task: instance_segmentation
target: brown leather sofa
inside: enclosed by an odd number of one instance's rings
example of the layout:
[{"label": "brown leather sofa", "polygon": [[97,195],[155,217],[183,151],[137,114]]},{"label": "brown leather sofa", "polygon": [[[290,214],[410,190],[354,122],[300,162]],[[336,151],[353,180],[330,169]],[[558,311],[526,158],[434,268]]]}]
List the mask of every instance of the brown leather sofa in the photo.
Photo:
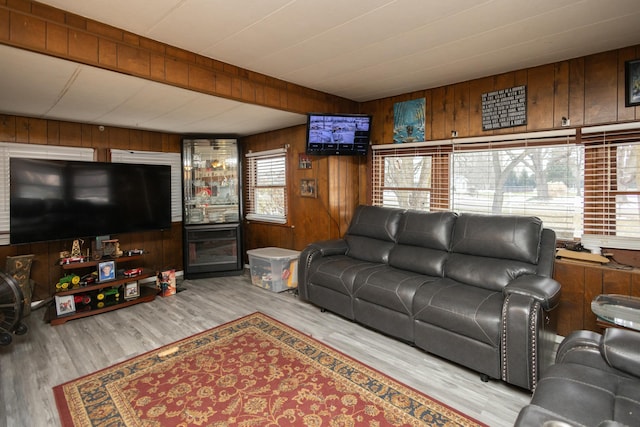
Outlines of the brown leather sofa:
[{"label": "brown leather sofa", "polygon": [[425,212],[370,206],[358,206],[344,238],[312,243],[302,251],[299,263],[298,289],[300,297],[322,308],[412,344],[424,350],[482,373],[483,379],[497,378],[526,389],[534,389],[540,372],[553,361],[555,328],[547,315],[559,302],[560,284],[551,278],[555,254],[555,234],[534,217],[480,215],[449,212]]},{"label": "brown leather sofa", "polygon": [[608,328],[603,335],[590,331],[574,331],[563,340],[558,349],[555,363],[544,373],[534,393],[530,404],[522,409],[515,423],[517,427],[560,426],[640,426],[640,332],[613,328]]}]

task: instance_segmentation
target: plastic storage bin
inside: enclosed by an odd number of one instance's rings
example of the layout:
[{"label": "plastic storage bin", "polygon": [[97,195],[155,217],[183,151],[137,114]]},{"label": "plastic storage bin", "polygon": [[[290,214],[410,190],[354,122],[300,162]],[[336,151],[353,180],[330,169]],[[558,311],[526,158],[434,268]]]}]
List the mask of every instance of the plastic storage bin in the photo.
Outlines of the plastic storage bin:
[{"label": "plastic storage bin", "polygon": [[252,284],[274,292],[281,292],[291,288],[297,288],[297,272],[298,260],[300,252],[292,250],[274,247],[247,250],[249,260]]}]

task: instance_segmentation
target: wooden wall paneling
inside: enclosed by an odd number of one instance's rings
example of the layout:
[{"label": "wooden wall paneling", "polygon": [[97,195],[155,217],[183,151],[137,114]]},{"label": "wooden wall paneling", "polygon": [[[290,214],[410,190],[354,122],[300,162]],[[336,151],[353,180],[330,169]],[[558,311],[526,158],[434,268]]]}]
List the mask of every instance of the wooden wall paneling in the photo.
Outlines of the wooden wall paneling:
[{"label": "wooden wall paneling", "polygon": [[563,61],[554,64],[553,106],[553,127],[558,128],[562,127],[562,118],[565,117],[570,119],[569,110],[569,61]]},{"label": "wooden wall paneling", "polygon": [[46,133],[46,138],[47,144],[52,145],[60,145],[60,125],[58,121],[51,120],[47,122]]},{"label": "wooden wall paneling", "polygon": [[603,269],[603,280],[602,293],[607,294],[614,294],[631,295],[631,275],[629,271],[609,269]]},{"label": "wooden wall paneling", "polygon": [[444,100],[442,108],[444,117],[442,133],[433,135],[433,139],[450,139],[452,130],[455,130],[456,98],[456,85],[449,85],[444,87]]},{"label": "wooden wall paneling", "polygon": [[553,64],[530,68],[528,72],[527,99],[527,129],[530,131],[554,128],[554,113],[553,109],[554,103],[554,98],[555,72]]},{"label": "wooden wall paneling", "polygon": [[591,309],[591,302],[599,295],[603,293],[603,271],[601,267],[593,267],[588,265],[584,267],[584,279],[585,283],[584,288],[585,290],[583,298],[584,314],[582,329],[586,329],[594,331],[598,331],[600,330],[596,323],[596,318]]},{"label": "wooden wall paneling", "polygon": [[[388,144],[393,142],[394,118],[394,103],[391,99],[387,99],[379,102],[383,105],[384,119],[381,124],[381,131],[380,138],[374,143],[379,144]],[[375,119],[374,117],[372,125],[375,125]],[[425,128],[425,138],[427,131]]]},{"label": "wooden wall paneling", "polygon": [[572,127],[584,125],[585,107],[585,62],[583,57],[569,60],[569,117]]},{"label": "wooden wall paneling", "polygon": [[631,274],[631,296],[638,297],[640,297],[640,271],[636,270]]},{"label": "wooden wall paneling", "polygon": [[117,149],[128,150],[132,149],[129,139],[130,131],[129,129],[110,127],[108,135],[108,147],[104,148],[113,149]]},{"label": "wooden wall paneling", "polygon": [[174,267],[178,270],[183,270],[184,267],[183,262],[183,231],[182,222],[173,222],[170,230],[163,231],[163,265],[170,267]]},{"label": "wooden wall paneling", "polygon": [[484,132],[482,129],[482,94],[490,92],[494,90],[494,79],[491,77],[487,77],[481,79],[470,81],[469,98],[469,133],[465,135],[466,134],[459,133],[459,137],[477,136],[480,135],[490,134],[493,132]]},{"label": "wooden wall paneling", "polygon": [[19,46],[26,47],[30,46],[43,51],[46,47],[46,25],[44,21],[35,17],[16,12],[10,12],[10,21],[9,40]]},{"label": "wooden wall paneling", "polygon": [[470,94],[470,82],[464,82],[454,85],[453,117],[452,130],[455,130],[459,135],[469,135],[470,119],[470,107],[469,109],[470,102],[469,98]]},{"label": "wooden wall paneling", "polygon": [[625,90],[625,62],[631,60],[640,59],[638,52],[640,48],[635,46],[619,50],[618,61],[618,72],[617,77],[618,85],[618,99],[617,112],[618,110],[617,119],[619,121],[628,121],[635,120],[637,116],[638,107],[626,107],[625,104],[626,97]]},{"label": "wooden wall paneling", "polygon": [[603,123],[614,122],[617,116],[618,96],[618,62],[617,51],[611,51],[585,57],[585,118],[584,123],[587,125]]},{"label": "wooden wall paneling", "polygon": [[4,9],[0,9],[0,40],[7,41],[10,39],[10,12]]},{"label": "wooden wall paneling", "polygon": [[78,124],[64,121],[60,121],[59,124],[59,134],[61,145],[76,147],[82,147],[82,126]]},{"label": "wooden wall paneling", "polygon": [[327,198],[331,223],[330,238],[337,238],[345,234],[358,201],[358,197],[357,192],[359,188],[358,165],[359,157],[351,156],[328,156],[329,193]]},{"label": "wooden wall paneling", "polygon": [[29,118],[23,117],[15,117],[15,131],[14,142],[25,143],[29,143],[29,130],[30,126],[29,122]]},{"label": "wooden wall paneling", "polygon": [[446,115],[447,113],[447,108],[448,94],[445,87],[439,87],[431,90],[431,127],[428,138],[426,128],[425,131],[425,139],[432,140],[444,139],[450,137],[450,133],[451,129],[449,129],[449,134],[447,137],[445,128],[447,121]]},{"label": "wooden wall paneling", "polygon": [[8,115],[0,115],[0,142],[16,142],[16,136],[17,135],[16,128],[16,117]]},{"label": "wooden wall paneling", "polygon": [[583,303],[585,290],[584,286],[585,276],[585,270],[583,266],[577,264],[565,262],[555,262],[554,278],[561,284],[561,294],[559,306],[557,308],[557,334],[565,336],[574,330],[582,329],[584,320],[584,307]]}]

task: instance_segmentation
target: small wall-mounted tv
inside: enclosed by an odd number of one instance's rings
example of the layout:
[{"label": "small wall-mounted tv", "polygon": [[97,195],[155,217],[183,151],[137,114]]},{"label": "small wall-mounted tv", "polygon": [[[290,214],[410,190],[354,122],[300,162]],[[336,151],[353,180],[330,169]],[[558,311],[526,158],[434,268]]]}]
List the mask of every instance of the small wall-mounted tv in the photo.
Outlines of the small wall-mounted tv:
[{"label": "small wall-mounted tv", "polygon": [[309,113],[307,116],[307,132],[306,153],[310,155],[366,155],[369,147],[372,116],[360,114],[341,114],[319,113]]},{"label": "small wall-mounted tv", "polygon": [[167,229],[171,227],[171,166],[96,162],[10,158],[10,243],[15,244],[79,238],[130,232]]}]

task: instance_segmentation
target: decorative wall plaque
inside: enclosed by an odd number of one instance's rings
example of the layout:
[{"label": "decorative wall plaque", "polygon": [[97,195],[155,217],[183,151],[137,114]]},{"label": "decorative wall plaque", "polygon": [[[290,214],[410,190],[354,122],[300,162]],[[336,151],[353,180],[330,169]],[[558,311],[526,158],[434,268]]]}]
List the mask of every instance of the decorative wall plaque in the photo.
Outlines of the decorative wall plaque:
[{"label": "decorative wall plaque", "polygon": [[527,122],[527,111],[526,86],[523,85],[482,94],[482,121],[483,131],[525,125]]}]

